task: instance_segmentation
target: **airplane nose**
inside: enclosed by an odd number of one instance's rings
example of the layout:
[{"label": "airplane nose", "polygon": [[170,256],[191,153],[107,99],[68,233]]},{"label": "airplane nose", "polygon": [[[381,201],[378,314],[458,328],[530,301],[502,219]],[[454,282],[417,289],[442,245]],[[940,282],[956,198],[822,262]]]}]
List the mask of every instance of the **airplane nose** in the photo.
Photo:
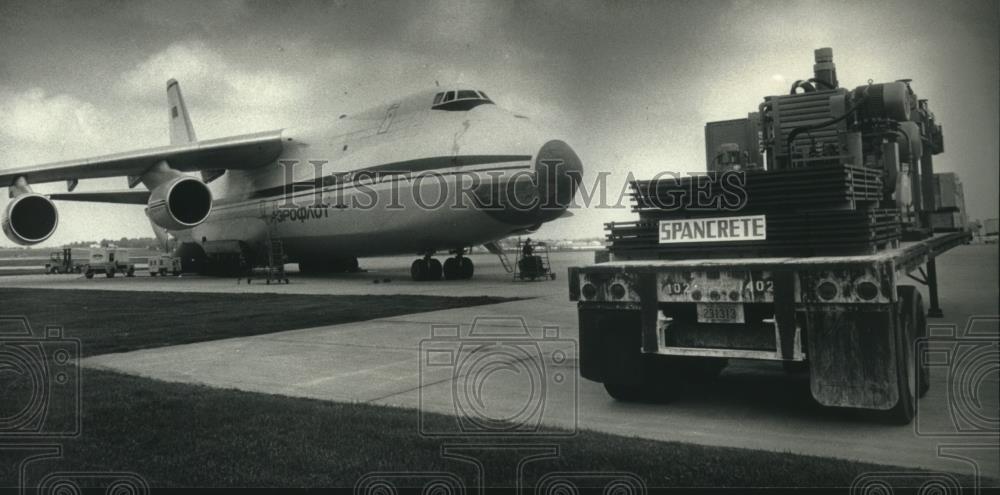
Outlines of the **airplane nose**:
[{"label": "airplane nose", "polygon": [[571,147],[561,140],[550,140],[545,143],[535,155],[533,171],[526,174],[517,174],[501,183],[483,184],[476,192],[477,204],[481,210],[498,220],[518,228],[531,228],[560,217],[571,204],[582,178],[583,169],[581,160]]},{"label": "airplane nose", "polygon": [[550,140],[543,145],[537,154],[535,162],[536,181],[541,212],[545,222],[561,215],[571,203],[582,178],[583,168],[580,158],[568,144],[560,140]]}]

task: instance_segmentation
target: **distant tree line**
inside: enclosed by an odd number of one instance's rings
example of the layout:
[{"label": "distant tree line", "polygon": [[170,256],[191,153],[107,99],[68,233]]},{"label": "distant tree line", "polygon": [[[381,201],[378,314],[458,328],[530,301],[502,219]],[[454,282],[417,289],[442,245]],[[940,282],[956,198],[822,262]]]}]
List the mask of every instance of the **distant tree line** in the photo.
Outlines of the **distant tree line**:
[{"label": "distant tree line", "polygon": [[105,247],[112,245],[124,248],[139,248],[156,249],[158,243],[156,239],[151,237],[129,238],[123,237],[117,240],[107,239],[102,239],[99,241],[79,241],[66,244],[67,247],[85,248],[95,244]]}]

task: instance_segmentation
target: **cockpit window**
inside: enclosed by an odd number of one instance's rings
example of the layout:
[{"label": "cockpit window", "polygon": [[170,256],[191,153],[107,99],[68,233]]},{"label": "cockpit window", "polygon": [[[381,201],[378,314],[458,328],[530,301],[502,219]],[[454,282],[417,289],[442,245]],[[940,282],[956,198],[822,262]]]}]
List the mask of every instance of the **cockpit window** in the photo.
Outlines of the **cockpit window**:
[{"label": "cockpit window", "polygon": [[437,110],[460,111],[466,111],[477,106],[484,104],[494,104],[483,92],[474,90],[457,90],[437,93],[434,98],[432,109]]}]

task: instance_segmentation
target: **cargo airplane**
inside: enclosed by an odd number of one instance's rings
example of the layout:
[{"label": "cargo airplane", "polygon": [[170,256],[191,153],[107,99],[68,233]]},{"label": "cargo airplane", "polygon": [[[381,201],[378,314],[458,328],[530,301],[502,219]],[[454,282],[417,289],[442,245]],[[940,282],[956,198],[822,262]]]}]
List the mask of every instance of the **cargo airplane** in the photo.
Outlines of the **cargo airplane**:
[{"label": "cargo airplane", "polygon": [[[171,145],[86,159],[0,170],[0,187],[8,187],[10,199],[2,220],[3,231],[15,244],[32,245],[48,240],[59,223],[54,201],[84,201],[143,205],[156,235],[163,245],[172,244],[185,269],[211,273],[234,273],[264,262],[278,240],[288,261],[298,263],[302,272],[323,273],[357,271],[359,257],[410,253],[419,256],[410,267],[414,280],[471,279],[475,267],[465,255],[470,247],[481,244],[499,255],[498,241],[566,215],[581,178],[582,164],[575,151],[562,140],[548,138],[526,118],[500,108],[483,92],[471,89],[433,89],[354,115],[342,115],[314,129],[286,129],[198,141],[177,81],[166,83]],[[74,192],[80,179],[127,177],[129,190],[103,192]],[[44,195],[32,191],[32,184],[66,181],[68,191]],[[432,257],[439,252],[454,254],[443,263]]]}]

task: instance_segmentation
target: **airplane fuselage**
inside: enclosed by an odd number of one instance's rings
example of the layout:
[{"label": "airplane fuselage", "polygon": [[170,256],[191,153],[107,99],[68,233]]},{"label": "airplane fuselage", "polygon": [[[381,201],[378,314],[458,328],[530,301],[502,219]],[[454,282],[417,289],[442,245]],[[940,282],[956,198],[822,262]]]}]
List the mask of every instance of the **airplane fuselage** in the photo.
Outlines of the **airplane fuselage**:
[{"label": "airplane fuselage", "polygon": [[424,254],[457,249],[494,241],[559,217],[574,193],[582,167],[576,154],[564,142],[549,139],[526,118],[501,109],[480,93],[466,91],[483,99],[434,105],[446,91],[431,91],[355,115],[342,116],[322,128],[285,130],[282,134],[283,151],[273,165],[250,170],[230,170],[209,185],[214,197],[212,212],[204,222],[192,229],[170,232],[182,243],[199,245],[208,254],[257,249],[269,240],[280,239],[291,261],[400,254]]}]

